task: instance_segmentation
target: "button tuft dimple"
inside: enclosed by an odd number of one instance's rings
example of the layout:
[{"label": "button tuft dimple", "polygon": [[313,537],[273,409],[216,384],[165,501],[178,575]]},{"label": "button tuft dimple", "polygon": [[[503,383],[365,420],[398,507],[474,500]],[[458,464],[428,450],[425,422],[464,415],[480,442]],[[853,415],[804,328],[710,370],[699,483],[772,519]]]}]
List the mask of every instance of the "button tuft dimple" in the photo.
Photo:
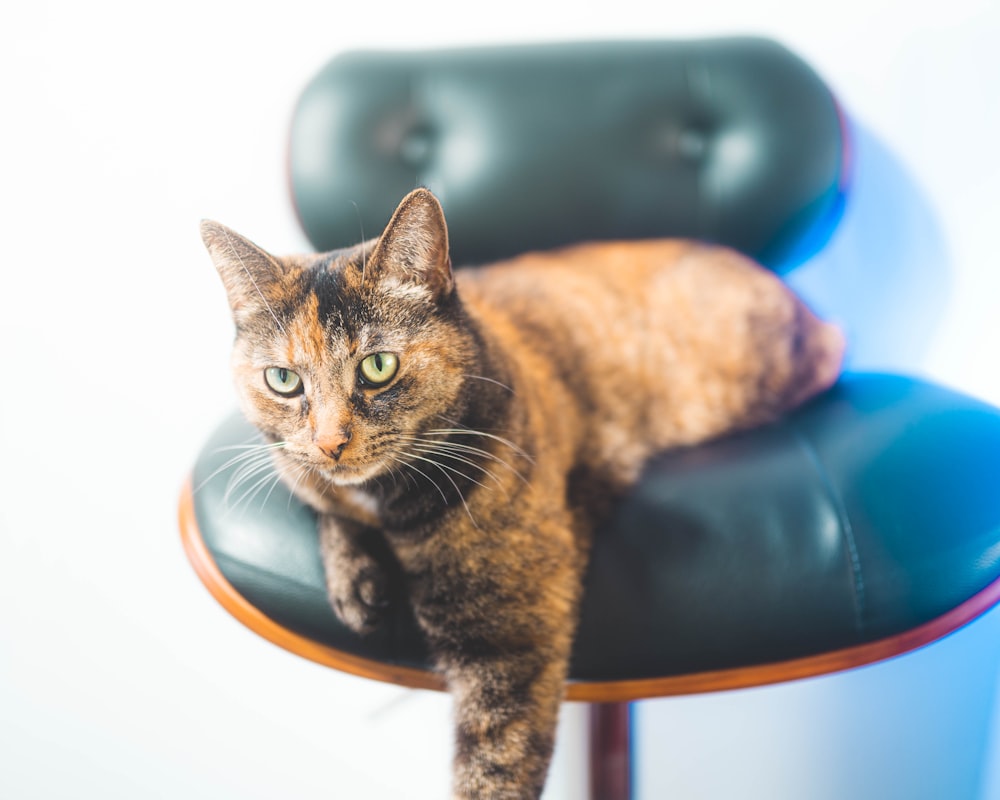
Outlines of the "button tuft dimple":
[{"label": "button tuft dimple", "polygon": [[706,134],[702,131],[694,128],[690,128],[681,131],[677,138],[677,150],[681,158],[690,161],[699,161],[703,159],[707,150]]},{"label": "button tuft dimple", "polygon": [[414,168],[420,168],[426,166],[429,161],[433,147],[433,133],[429,127],[423,126],[417,126],[408,131],[401,140],[399,148],[399,155],[404,163]]}]

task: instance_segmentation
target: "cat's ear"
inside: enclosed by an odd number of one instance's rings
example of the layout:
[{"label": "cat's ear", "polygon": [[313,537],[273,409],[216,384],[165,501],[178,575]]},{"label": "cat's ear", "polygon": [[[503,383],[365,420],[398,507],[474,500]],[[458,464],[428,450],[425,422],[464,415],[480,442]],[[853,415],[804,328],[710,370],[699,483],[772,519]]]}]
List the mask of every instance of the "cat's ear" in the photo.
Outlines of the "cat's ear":
[{"label": "cat's ear", "polygon": [[267,298],[279,280],[283,271],[279,261],[254,243],[221,224],[210,220],[201,220],[201,233],[203,241],[224,284],[236,324],[253,315],[270,310]]},{"label": "cat's ear", "polygon": [[447,227],[442,207],[437,199],[429,190],[421,188],[410,193],[401,201],[371,255],[371,265],[382,277],[413,283],[427,287],[434,297],[444,297],[454,290],[454,280],[449,252]]}]

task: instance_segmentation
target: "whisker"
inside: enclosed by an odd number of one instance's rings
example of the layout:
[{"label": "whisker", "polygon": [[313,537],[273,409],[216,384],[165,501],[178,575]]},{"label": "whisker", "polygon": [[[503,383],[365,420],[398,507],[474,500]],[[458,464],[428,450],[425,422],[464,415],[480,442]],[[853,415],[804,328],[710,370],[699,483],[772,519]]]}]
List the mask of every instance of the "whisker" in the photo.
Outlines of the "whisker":
[{"label": "whisker", "polygon": [[223,446],[214,449],[212,453],[218,453],[236,450],[242,450],[268,448],[283,446],[285,442],[270,442],[264,441],[262,435],[258,433],[243,443]]},{"label": "whisker", "polygon": [[514,470],[504,459],[485,449],[468,444],[435,438],[428,436],[419,436],[415,437],[400,437],[401,439],[428,444],[433,446],[479,456],[504,466],[509,469]]},{"label": "whisker", "polygon": [[365,242],[364,227],[359,208],[357,202],[351,200],[355,210],[359,226],[361,236],[360,240],[362,243],[361,247],[362,255],[362,273],[360,285],[363,289],[364,285],[367,265],[367,249],[363,243]]},{"label": "whisker", "polygon": [[447,452],[447,448],[437,447],[430,445],[425,445],[418,443],[414,443],[414,447],[417,451],[430,455],[437,455],[443,458],[451,459],[468,465],[478,470],[495,482],[500,489],[506,492],[500,479],[492,472],[480,464],[472,460],[456,454],[453,452]]},{"label": "whisker", "polygon": [[[256,487],[267,482],[275,474],[272,462],[268,460],[250,465],[245,465],[239,470],[233,473],[223,496],[223,503],[232,507],[238,506],[251,495]],[[256,481],[251,487],[245,491],[236,502],[231,502],[233,495],[251,481]]]},{"label": "whisker", "polygon": [[285,446],[286,442],[277,442],[275,443],[268,443],[233,445],[218,448],[214,452],[219,453],[234,450],[242,451],[224,462],[198,484],[194,491],[199,491],[220,474],[237,466],[242,462],[252,459],[263,453],[269,460],[271,451]]},{"label": "whisker", "polygon": [[[406,453],[411,457],[431,464],[439,469],[447,470],[487,490],[489,488],[479,481],[463,472],[457,468],[439,462],[434,459],[417,455],[414,453],[410,452]],[[424,453],[432,454],[434,451],[423,450]],[[458,491],[458,485],[454,486]]]},{"label": "whisker", "polygon": [[260,478],[248,489],[244,493],[236,502],[235,507],[244,505],[244,510],[249,507],[254,498],[260,493],[267,484],[281,477],[272,472],[269,472]]},{"label": "whisker", "polygon": [[[275,470],[274,480],[270,488],[265,495],[261,503],[260,508],[261,512],[266,506],[271,495],[277,487],[278,485],[282,483],[282,475]],[[289,509],[290,507],[290,499],[289,501]]]},{"label": "whisker", "polygon": [[272,450],[275,449],[262,445],[251,449],[246,449],[227,460],[221,469],[233,468],[243,462],[259,460],[270,460]]},{"label": "whisker", "polygon": [[413,470],[424,477],[438,491],[447,506],[448,501],[447,498],[443,491],[438,484],[423,471],[411,463],[391,454],[387,457],[403,466]]},{"label": "whisker", "polygon": [[516,393],[513,388],[499,381],[489,377],[469,374],[462,374],[464,375],[461,377],[478,380],[494,384],[495,385],[506,390],[512,395],[516,396]]},{"label": "whisker", "polygon": [[534,463],[534,459],[515,443],[510,440],[498,435],[474,429],[461,427],[455,428],[430,429],[425,432],[431,434],[454,435],[471,435],[480,436],[495,441],[508,447],[516,454]]},{"label": "whisker", "polygon": [[[472,515],[468,505],[460,489],[453,479],[446,470],[447,468],[435,461],[412,453],[407,453],[410,457],[429,464],[437,468],[442,474],[452,485],[455,489],[473,525],[479,530],[479,527]],[[481,486],[482,484],[457,470],[452,469],[453,472]],[[445,494],[441,491],[443,498]],[[446,497],[445,501],[447,505]]]},{"label": "whisker", "polygon": [[[495,479],[495,474],[481,464],[471,459],[459,454],[467,451],[459,449],[454,449],[449,447],[447,442],[432,442],[425,440],[416,440],[412,442],[415,449],[421,452],[433,455],[437,455],[464,463]],[[484,453],[484,455],[493,455],[488,453]]]},{"label": "whisker", "polygon": [[250,280],[265,306],[271,315],[282,334],[287,335],[277,316],[268,302],[252,274],[246,265],[233,243],[232,239],[227,231],[223,229],[227,242],[231,251]]},{"label": "whisker", "polygon": [[398,478],[402,477],[408,486],[412,484],[415,488],[419,488],[408,473],[404,472],[397,466],[390,464],[386,464],[386,469],[392,478],[394,487],[398,485]]},{"label": "whisker", "polygon": [[[295,480],[289,489],[289,495],[286,504],[286,510],[290,511],[292,498],[296,497],[295,492],[302,479],[313,472],[313,468],[308,465],[295,462],[292,466],[294,467],[296,474]],[[325,486],[323,491],[325,495]]]},{"label": "whisker", "polygon": [[[206,484],[224,472],[230,472],[222,500],[227,507],[232,509],[249,500],[259,492],[271,477],[274,468],[272,452],[285,446],[286,442],[260,442],[253,444],[237,444],[218,448],[216,452],[237,450],[237,454],[227,460],[200,483],[196,490],[203,489]],[[257,481],[246,489],[237,501],[233,502],[234,494],[248,485],[252,481]]]},{"label": "whisker", "polygon": [[[241,509],[245,512],[250,499],[274,477],[274,473],[269,469],[257,468],[256,470],[242,474],[238,480],[231,480],[222,499],[227,515],[231,514]],[[237,490],[242,492],[238,498],[234,499]]]},{"label": "whisker", "polygon": [[242,463],[231,472],[228,479],[223,497],[223,501],[228,503],[233,493],[246,482],[265,472],[270,472],[273,468],[270,458],[257,458]]}]

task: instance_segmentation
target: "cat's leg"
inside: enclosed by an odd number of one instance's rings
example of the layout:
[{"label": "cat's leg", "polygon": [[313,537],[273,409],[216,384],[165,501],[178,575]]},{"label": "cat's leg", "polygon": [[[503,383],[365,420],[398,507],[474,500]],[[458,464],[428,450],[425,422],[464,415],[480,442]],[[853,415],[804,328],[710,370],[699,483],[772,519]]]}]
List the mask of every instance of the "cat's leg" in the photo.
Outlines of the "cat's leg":
[{"label": "cat's leg", "polygon": [[340,619],[350,628],[359,633],[367,633],[377,627],[391,601],[389,570],[386,548],[379,532],[352,521],[329,515],[319,515],[320,548],[325,571],[328,595],[332,606]]},{"label": "cat's leg", "polygon": [[415,593],[415,610],[453,696],[455,724],[454,799],[536,800],[540,795],[549,765],[577,619],[584,559],[563,513],[556,522],[537,519],[524,536],[513,532],[487,535],[460,551],[462,559],[450,562],[455,571],[439,570],[432,582],[434,590]]},{"label": "cat's leg", "polygon": [[559,710],[563,696],[568,661],[561,653],[521,652],[480,662],[446,665],[450,690],[454,697],[456,730],[453,797],[457,800],[489,799],[494,800],[537,800],[541,795],[552,754]]}]

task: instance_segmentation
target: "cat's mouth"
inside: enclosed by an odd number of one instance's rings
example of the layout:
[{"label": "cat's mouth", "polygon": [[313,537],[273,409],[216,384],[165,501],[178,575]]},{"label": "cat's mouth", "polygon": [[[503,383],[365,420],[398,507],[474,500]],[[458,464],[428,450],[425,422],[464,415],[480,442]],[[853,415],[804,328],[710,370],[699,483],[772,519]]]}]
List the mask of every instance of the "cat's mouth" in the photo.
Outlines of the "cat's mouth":
[{"label": "cat's mouth", "polygon": [[357,486],[368,482],[383,471],[380,465],[376,463],[357,464],[333,462],[328,462],[319,470],[323,476],[333,484],[341,486]]},{"label": "cat's mouth", "polygon": [[280,450],[280,456],[289,462],[292,469],[293,481],[295,475],[311,475],[336,486],[358,486],[366,483],[389,470],[383,460],[376,456],[363,456],[359,453],[346,452],[336,459],[327,457],[311,448],[294,448],[290,447]]},{"label": "cat's mouth", "polygon": [[299,480],[308,480],[308,476],[312,476],[312,480],[321,479],[334,485],[345,486],[357,485],[366,482],[378,472],[377,468],[370,465],[351,463],[345,460],[335,460],[320,456],[310,451],[287,448],[278,452],[279,458],[287,464],[290,483]]}]

